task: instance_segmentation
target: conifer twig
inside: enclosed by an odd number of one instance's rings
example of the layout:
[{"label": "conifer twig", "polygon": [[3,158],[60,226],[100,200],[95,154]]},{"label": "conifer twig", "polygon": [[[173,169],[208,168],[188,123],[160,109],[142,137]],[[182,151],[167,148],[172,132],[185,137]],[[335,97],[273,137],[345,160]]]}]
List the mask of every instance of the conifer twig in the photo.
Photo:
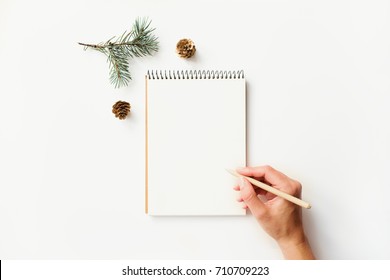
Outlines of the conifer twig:
[{"label": "conifer twig", "polygon": [[109,68],[110,82],[117,88],[123,86],[127,86],[129,81],[132,79],[129,69],[129,59],[135,57],[140,57],[150,55],[158,51],[158,38],[152,33],[155,29],[150,27],[151,20],[145,19],[139,19],[138,17],[135,21],[131,30],[129,31],[125,31],[119,38],[113,37],[104,42],[97,44],[77,43],[80,45],[84,46],[84,50],[91,48],[101,52],[106,55],[109,63]]}]

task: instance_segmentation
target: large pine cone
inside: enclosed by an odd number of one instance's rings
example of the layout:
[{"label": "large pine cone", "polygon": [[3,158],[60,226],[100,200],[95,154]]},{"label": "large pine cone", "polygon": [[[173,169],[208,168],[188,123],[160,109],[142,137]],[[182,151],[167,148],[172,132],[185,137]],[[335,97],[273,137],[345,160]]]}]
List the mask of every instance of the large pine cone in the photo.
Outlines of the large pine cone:
[{"label": "large pine cone", "polygon": [[125,119],[130,111],[131,106],[128,102],[122,101],[117,101],[113,106],[112,112],[116,115],[114,116],[118,118],[121,120]]},{"label": "large pine cone", "polygon": [[189,39],[182,39],[177,43],[176,47],[176,51],[180,57],[185,58],[189,58],[193,56],[195,54],[196,50],[195,45],[193,41]]}]

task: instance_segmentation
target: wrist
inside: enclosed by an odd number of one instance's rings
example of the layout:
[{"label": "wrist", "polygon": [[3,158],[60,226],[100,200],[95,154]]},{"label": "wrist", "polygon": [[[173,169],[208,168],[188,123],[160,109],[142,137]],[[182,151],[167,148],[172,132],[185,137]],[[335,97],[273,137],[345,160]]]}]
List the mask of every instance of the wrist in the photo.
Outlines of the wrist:
[{"label": "wrist", "polygon": [[315,258],[308,240],[305,235],[304,232],[300,232],[293,236],[288,237],[277,241],[277,242],[279,246],[280,247],[285,259],[289,259],[302,260],[307,259],[307,260],[311,259],[315,259]]}]

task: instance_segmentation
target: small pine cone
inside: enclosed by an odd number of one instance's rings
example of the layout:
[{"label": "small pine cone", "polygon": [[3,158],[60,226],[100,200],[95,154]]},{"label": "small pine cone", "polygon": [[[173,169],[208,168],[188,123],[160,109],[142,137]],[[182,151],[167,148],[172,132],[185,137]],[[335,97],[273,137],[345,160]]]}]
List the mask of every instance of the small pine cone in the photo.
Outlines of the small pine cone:
[{"label": "small pine cone", "polygon": [[182,39],[177,43],[176,47],[176,51],[180,57],[185,58],[189,58],[193,56],[195,54],[196,50],[195,45],[193,41],[189,39]]},{"label": "small pine cone", "polygon": [[112,112],[116,115],[114,116],[118,118],[121,120],[125,119],[130,111],[131,106],[128,102],[122,101],[117,101],[113,106]]}]

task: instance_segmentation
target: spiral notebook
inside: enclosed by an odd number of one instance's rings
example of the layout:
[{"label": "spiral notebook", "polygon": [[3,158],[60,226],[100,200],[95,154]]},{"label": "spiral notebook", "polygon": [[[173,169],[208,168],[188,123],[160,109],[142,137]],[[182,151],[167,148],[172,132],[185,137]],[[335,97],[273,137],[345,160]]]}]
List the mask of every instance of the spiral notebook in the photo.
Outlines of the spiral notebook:
[{"label": "spiral notebook", "polygon": [[148,71],[146,77],[146,161],[145,212],[151,215],[185,216],[194,215],[244,215],[247,213],[236,199],[238,194],[233,188],[237,181],[225,169],[246,166],[246,92],[244,71]]}]

